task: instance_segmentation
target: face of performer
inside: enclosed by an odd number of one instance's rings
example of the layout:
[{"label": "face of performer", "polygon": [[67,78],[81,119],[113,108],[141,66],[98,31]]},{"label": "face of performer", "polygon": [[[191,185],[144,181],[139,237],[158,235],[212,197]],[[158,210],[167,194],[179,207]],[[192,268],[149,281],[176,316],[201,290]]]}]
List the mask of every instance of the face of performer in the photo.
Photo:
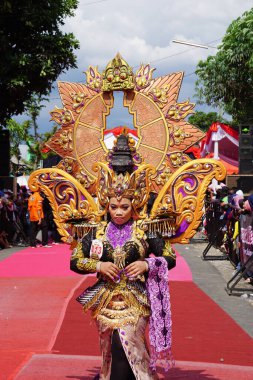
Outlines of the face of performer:
[{"label": "face of performer", "polygon": [[112,219],[116,224],[121,225],[128,222],[132,215],[132,207],[131,200],[126,198],[122,198],[121,200],[117,200],[117,198],[113,197],[114,198],[110,198],[109,205],[109,212]]}]

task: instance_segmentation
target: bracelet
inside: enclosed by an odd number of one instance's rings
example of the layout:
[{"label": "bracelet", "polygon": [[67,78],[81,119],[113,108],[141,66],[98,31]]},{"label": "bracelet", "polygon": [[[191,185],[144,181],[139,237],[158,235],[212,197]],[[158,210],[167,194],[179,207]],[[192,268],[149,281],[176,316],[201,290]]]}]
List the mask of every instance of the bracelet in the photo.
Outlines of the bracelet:
[{"label": "bracelet", "polygon": [[145,260],[146,266],[146,272],[148,272],[149,268],[148,262],[146,261]]},{"label": "bracelet", "polygon": [[96,271],[99,272],[100,272],[102,262],[100,261],[99,260],[96,266]]}]

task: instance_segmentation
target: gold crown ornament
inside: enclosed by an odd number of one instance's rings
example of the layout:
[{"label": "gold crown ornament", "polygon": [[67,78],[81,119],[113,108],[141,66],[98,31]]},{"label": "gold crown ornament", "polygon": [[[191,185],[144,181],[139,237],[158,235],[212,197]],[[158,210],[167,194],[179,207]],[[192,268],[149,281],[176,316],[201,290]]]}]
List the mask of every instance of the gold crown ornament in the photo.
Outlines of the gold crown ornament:
[{"label": "gold crown ornament", "polygon": [[[146,210],[152,183],[152,177],[156,172],[155,167],[149,164],[141,163],[141,157],[139,156],[136,162],[136,150],[132,144],[132,142],[127,133],[123,129],[123,133],[119,135],[115,142],[113,149],[109,153],[107,157],[109,163],[104,163],[100,162],[94,165],[93,169],[98,172],[97,187],[97,197],[100,208],[100,210],[106,212],[108,208],[110,198],[114,197],[118,200],[125,198],[131,199],[133,208],[136,215],[141,218],[147,217]],[[138,160],[138,166],[135,165]]]},{"label": "gold crown ornament", "polygon": [[134,77],[132,69],[119,53],[117,53],[116,57],[107,64],[106,68],[103,73],[103,82],[102,89],[103,91],[124,90],[130,90],[134,88]]}]

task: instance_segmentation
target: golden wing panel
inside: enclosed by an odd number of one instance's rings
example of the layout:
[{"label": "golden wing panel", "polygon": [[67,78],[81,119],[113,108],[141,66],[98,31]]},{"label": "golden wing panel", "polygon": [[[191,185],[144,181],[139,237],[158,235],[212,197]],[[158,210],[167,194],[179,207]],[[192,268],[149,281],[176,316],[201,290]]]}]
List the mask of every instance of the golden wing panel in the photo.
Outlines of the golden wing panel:
[{"label": "golden wing panel", "polygon": [[71,124],[71,126],[58,129],[53,136],[53,137],[48,140],[44,145],[48,147],[51,150],[58,154],[59,156],[64,157],[68,157],[75,158],[75,156],[73,150],[73,127]]},{"label": "golden wing panel", "polygon": [[177,101],[183,78],[183,72],[177,72],[171,74],[153,79],[148,87],[143,90],[140,91],[145,94],[152,93],[155,89],[159,89],[167,87],[168,89],[166,97],[167,97],[167,104],[165,105],[163,111],[165,115],[169,107]]},{"label": "golden wing panel", "polygon": [[65,82],[61,81],[63,82],[58,82],[58,88],[61,99],[64,106],[66,108],[72,111],[74,118],[76,118],[81,109],[84,105],[86,101],[96,95],[96,91],[93,90],[89,88],[84,84],[77,83]]},{"label": "golden wing panel", "polygon": [[170,153],[174,151],[184,151],[205,137],[205,133],[198,128],[190,124],[183,120],[182,120],[175,122],[175,121],[172,123],[168,122],[168,126],[170,130],[170,144],[169,151]]},{"label": "golden wing panel", "polygon": [[190,238],[195,234],[200,223],[203,212],[205,193],[208,186],[213,178],[221,182],[226,177],[226,168],[217,160],[199,159],[187,163],[172,174],[168,181],[160,191],[156,200],[155,201],[150,214],[151,219],[172,215],[177,215],[175,234],[169,240],[174,243],[188,243]]},{"label": "golden wing panel", "polygon": [[96,150],[88,152],[88,153],[80,158],[80,162],[86,173],[93,179],[95,179],[96,178],[95,173],[94,169],[93,171],[93,166],[95,163],[104,161],[104,151],[102,147],[101,147]]},{"label": "golden wing panel", "polygon": [[152,165],[156,167],[157,168],[160,166],[163,161],[164,157],[164,152],[162,151],[152,149],[149,147],[142,145],[140,145],[138,149],[138,151],[141,156],[143,160],[143,162],[148,163],[150,162],[150,157],[152,157]]},{"label": "golden wing panel", "polygon": [[32,191],[41,191],[48,197],[52,209],[54,218],[58,231],[62,237],[62,240],[69,243],[72,241],[71,225],[68,220],[85,220],[96,223],[99,219],[97,211],[98,211],[97,206],[93,198],[75,178],[61,169],[53,168],[48,168],[46,169],[40,169],[33,172],[29,178],[29,186]]},{"label": "golden wing panel", "polygon": [[163,114],[151,99],[145,95],[138,93],[137,93],[132,103],[129,108],[129,112],[133,114],[134,112],[136,121],[135,124],[137,126],[142,126],[162,117],[163,117]]},{"label": "golden wing panel", "polygon": [[146,145],[151,147],[152,148],[160,150],[164,152],[167,152],[168,146],[168,137],[166,136],[167,132],[167,128],[164,124],[164,120],[160,119],[159,120],[155,120],[153,123],[149,123],[148,125],[141,128],[141,134],[140,145]]},{"label": "golden wing panel", "polygon": [[78,124],[79,123],[91,126],[92,127],[99,129],[105,128],[105,116],[107,116],[110,112],[110,110],[113,106],[114,100],[112,94],[110,94],[109,98],[108,96],[104,97],[103,96],[102,94],[95,94],[97,95],[93,97],[93,99],[87,102],[76,123]]},{"label": "golden wing panel", "polygon": [[[75,149],[77,157],[80,159],[91,151],[98,150],[96,149],[101,148],[101,142],[100,144],[101,136],[101,131],[96,129],[90,128],[79,124],[75,132]],[[93,141],[93,144],[91,144],[91,141]]]}]

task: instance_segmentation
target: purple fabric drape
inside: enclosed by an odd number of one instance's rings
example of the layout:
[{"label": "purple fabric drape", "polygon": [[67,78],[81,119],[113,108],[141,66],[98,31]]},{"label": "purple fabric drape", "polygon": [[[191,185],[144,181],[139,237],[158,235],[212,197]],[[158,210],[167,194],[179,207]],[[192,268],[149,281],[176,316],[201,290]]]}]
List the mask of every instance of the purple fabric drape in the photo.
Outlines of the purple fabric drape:
[{"label": "purple fabric drape", "polygon": [[151,356],[150,361],[150,366],[152,370],[156,371],[156,366],[160,361],[166,371],[175,364],[172,356],[171,350],[172,336],[172,327],[169,291],[168,278],[168,270],[166,261],[163,257],[147,258],[146,260],[149,266],[148,278],[146,284],[150,303],[151,311],[149,326],[150,352]]}]

